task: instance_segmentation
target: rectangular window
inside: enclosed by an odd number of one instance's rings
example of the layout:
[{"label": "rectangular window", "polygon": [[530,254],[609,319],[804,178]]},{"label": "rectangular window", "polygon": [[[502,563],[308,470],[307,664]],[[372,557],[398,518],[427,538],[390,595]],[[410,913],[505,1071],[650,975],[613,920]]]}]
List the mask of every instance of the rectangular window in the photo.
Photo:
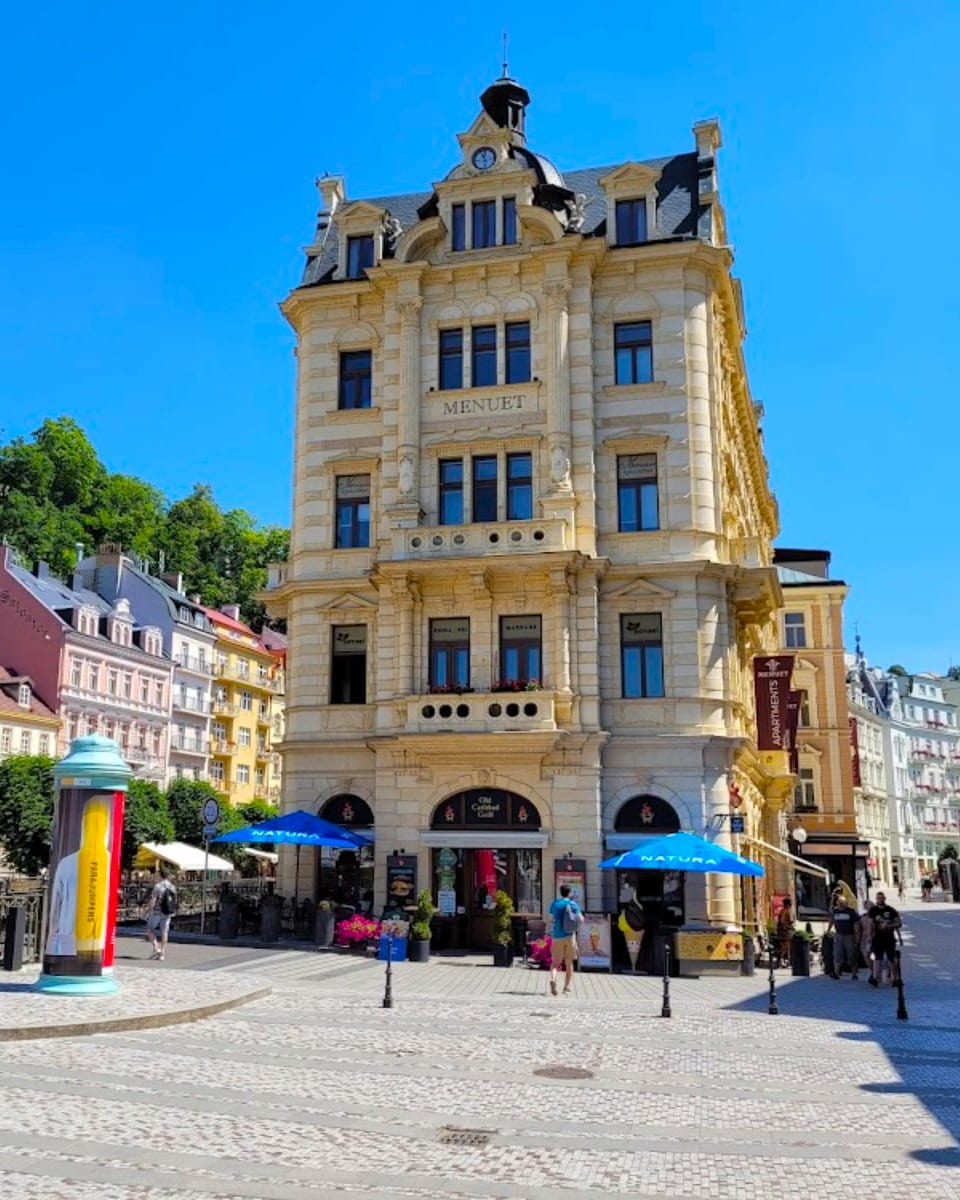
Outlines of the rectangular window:
[{"label": "rectangular window", "polygon": [[41,734],[39,738],[38,754],[42,756],[46,756],[49,754],[50,744],[50,736],[47,734]]},{"label": "rectangular window", "polygon": [[20,741],[20,755],[29,755],[31,748],[31,735],[29,731],[25,730],[21,732]]},{"label": "rectangular window", "polygon": [[372,403],[372,351],[367,350],[341,352],[339,358],[339,382],[338,407],[342,410],[370,408]]},{"label": "rectangular window", "polygon": [[802,727],[811,727],[811,720],[809,700],[809,692],[805,689],[800,689],[799,724]]},{"label": "rectangular window", "polygon": [[124,672],[122,680],[122,687],[123,697],[126,699],[132,699],[133,679],[132,674]]},{"label": "rectangular window", "polygon": [[367,627],[363,625],[333,627],[332,635],[331,704],[365,704],[366,698]]},{"label": "rectangular window", "polygon": [[614,335],[615,353],[615,381],[617,385],[625,385],[647,383],[653,380],[652,361],[652,327],[650,321],[641,321],[615,325]]},{"label": "rectangular window", "polygon": [[784,614],[784,623],[785,647],[793,649],[801,649],[807,646],[805,626],[805,615],[800,612],[789,612]]},{"label": "rectangular window", "polygon": [[362,278],[367,268],[373,267],[374,255],[374,240],[372,235],[347,237],[347,278]]},{"label": "rectangular window", "polygon": [[248,765],[238,765],[236,769],[237,770],[236,781],[238,785],[245,786],[249,785],[250,779],[250,769]]},{"label": "rectangular window", "polygon": [[156,707],[164,707],[164,688],[162,682],[157,682],[154,686],[154,703]]},{"label": "rectangular window", "polygon": [[70,682],[72,687],[77,688],[82,687],[82,664],[78,661],[74,660],[71,664]]},{"label": "rectangular window", "polygon": [[522,687],[531,683],[539,686],[542,681],[542,640],[541,619],[539,615],[505,616],[500,618],[500,687],[508,687],[518,685]]},{"label": "rectangular window", "polygon": [[506,383],[519,383],[531,381],[530,322],[510,322],[505,325],[505,336],[506,350],[505,355]]},{"label": "rectangular window", "polygon": [[451,240],[452,250],[461,251],[466,248],[465,207],[464,203],[454,203],[452,207],[452,221]]},{"label": "rectangular window", "polygon": [[471,383],[473,387],[495,386],[497,382],[497,362],[496,327],[492,325],[474,326],[471,332]]},{"label": "rectangular window", "polygon": [[472,518],[474,522],[493,522],[497,520],[497,456],[477,456],[472,459]]},{"label": "rectangular window", "polygon": [[240,710],[247,712],[252,711],[252,696],[250,692],[246,691],[241,691],[239,695],[240,703]]},{"label": "rectangular window", "polygon": [[238,744],[242,747],[250,747],[252,744],[252,730],[248,727],[239,727],[238,732]]},{"label": "rectangular window", "polygon": [[139,693],[140,697],[140,702],[145,704],[149,703],[149,680],[141,677]]},{"label": "rectangular window", "polygon": [[817,810],[816,794],[813,769],[801,767],[799,771],[799,780],[795,787],[794,802],[794,811],[813,811]]},{"label": "rectangular window", "polygon": [[224,763],[220,762],[212,762],[210,769],[211,781],[216,785],[222,785],[224,781],[225,773]]},{"label": "rectangular window", "polygon": [[616,206],[616,245],[621,246],[626,246],[644,243],[647,239],[647,206],[645,198],[617,201]]},{"label": "rectangular window", "polygon": [[504,197],[502,207],[502,240],[504,245],[517,244],[517,220],[516,201],[514,197]]},{"label": "rectangular window", "polygon": [[439,390],[460,389],[463,385],[463,338],[462,329],[453,329],[441,330],[439,336]]},{"label": "rectangular window", "polygon": [[107,691],[110,696],[116,696],[118,692],[119,682],[119,674],[118,670],[114,668],[108,669]]},{"label": "rectangular window", "polygon": [[472,248],[478,248],[493,247],[496,243],[496,210],[495,201],[477,201],[472,204]]},{"label": "rectangular window", "polygon": [[256,784],[257,788],[262,788],[265,784],[265,772],[263,768],[257,768],[255,777],[256,779]]},{"label": "rectangular window", "polygon": [[460,458],[453,460],[439,460],[439,524],[463,524],[463,462]]},{"label": "rectangular window", "polygon": [[507,511],[506,515],[508,520],[532,520],[532,455],[528,453],[507,454]]},{"label": "rectangular window", "polygon": [[12,728],[5,727],[0,730],[0,755],[7,755],[11,753],[12,743]]},{"label": "rectangular window", "polygon": [[662,628],[662,617],[658,614],[621,614],[621,646],[622,694],[624,698],[657,698],[664,696]]},{"label": "rectangular window", "polygon": [[430,620],[430,633],[429,684],[431,691],[469,687],[470,673],[470,627],[469,618],[443,618]]},{"label": "rectangular window", "polygon": [[657,465],[657,456],[652,454],[618,456],[618,529],[622,532],[633,532],[659,529]]},{"label": "rectangular window", "polygon": [[97,666],[91,665],[88,669],[88,689],[95,691],[99,689],[99,670]]},{"label": "rectangular window", "polygon": [[336,477],[336,548],[360,548],[369,546],[370,506],[369,496],[370,490],[370,475],[349,475]]}]

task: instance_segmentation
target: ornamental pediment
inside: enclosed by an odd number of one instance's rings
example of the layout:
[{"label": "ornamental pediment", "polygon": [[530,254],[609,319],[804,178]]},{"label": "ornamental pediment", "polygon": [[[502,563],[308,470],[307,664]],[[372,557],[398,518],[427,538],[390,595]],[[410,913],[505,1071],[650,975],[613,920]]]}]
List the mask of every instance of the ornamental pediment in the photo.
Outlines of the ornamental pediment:
[{"label": "ornamental pediment", "polygon": [[671,599],[675,596],[675,592],[643,579],[638,579],[619,587],[604,591],[604,597],[609,598],[617,598],[635,596],[647,597],[651,596],[664,599]]},{"label": "ornamental pediment", "polygon": [[640,162],[628,162],[603,177],[599,181],[600,185],[607,191],[621,191],[635,188],[641,191],[647,191],[658,183],[661,176],[662,170]]},{"label": "ornamental pediment", "polygon": [[341,205],[337,210],[336,217],[337,224],[341,226],[345,224],[357,225],[365,223],[375,223],[383,217],[386,210],[365,200],[358,200]]},{"label": "ornamental pediment", "polygon": [[349,609],[376,609],[377,603],[354,593],[347,592],[339,595],[325,604],[319,606],[320,611],[331,611]]}]

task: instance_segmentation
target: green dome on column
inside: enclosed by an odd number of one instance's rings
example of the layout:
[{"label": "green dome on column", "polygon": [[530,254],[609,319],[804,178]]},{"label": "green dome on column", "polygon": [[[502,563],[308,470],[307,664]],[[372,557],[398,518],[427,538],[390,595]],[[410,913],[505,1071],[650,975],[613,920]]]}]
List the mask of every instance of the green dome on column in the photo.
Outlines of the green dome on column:
[{"label": "green dome on column", "polygon": [[126,791],[132,771],[122,757],[117,743],[106,737],[95,734],[74,739],[66,756],[54,765],[53,772],[57,786],[96,788]]}]

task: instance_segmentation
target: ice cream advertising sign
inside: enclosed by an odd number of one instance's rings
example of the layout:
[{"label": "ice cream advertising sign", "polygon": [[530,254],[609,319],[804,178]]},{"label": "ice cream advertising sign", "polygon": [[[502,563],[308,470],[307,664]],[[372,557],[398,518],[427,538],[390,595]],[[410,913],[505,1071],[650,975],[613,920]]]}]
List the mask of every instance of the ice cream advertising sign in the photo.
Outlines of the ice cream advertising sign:
[{"label": "ice cream advertising sign", "polygon": [[584,919],[577,931],[577,952],[581,968],[612,970],[611,936],[610,919],[609,914],[596,914],[584,913]]}]

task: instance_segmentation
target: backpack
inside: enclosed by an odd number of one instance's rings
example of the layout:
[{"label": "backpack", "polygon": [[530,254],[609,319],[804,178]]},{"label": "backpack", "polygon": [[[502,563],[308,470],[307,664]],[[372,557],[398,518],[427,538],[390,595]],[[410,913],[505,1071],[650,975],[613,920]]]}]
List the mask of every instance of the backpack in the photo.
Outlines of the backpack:
[{"label": "backpack", "polygon": [[176,914],[178,907],[178,901],[176,891],[172,886],[169,886],[162,891],[159,904],[160,912],[164,915],[171,916]]},{"label": "backpack", "polygon": [[570,935],[574,935],[579,927],[583,922],[583,916],[576,905],[572,902],[568,901],[565,905],[561,914],[560,922],[565,934]]}]

